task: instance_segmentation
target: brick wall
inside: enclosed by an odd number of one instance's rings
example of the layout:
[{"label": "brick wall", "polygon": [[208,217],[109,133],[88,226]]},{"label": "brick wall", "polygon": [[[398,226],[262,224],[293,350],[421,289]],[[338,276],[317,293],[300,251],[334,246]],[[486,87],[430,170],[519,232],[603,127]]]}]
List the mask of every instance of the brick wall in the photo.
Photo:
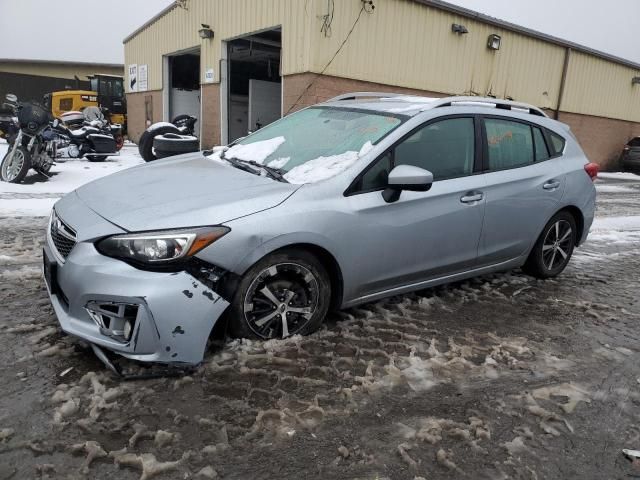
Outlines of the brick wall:
[{"label": "brick wall", "polygon": [[220,112],[220,91],[219,84],[208,84],[202,86],[202,95],[201,100],[202,104],[201,135],[201,148],[209,148],[220,144],[221,131]]},{"label": "brick wall", "polygon": [[618,159],[624,145],[631,137],[640,135],[640,124],[628,121],[563,112],[560,112],[559,121],[568,124],[578,140],[589,160],[599,164],[603,170],[616,170],[618,166]]},{"label": "brick wall", "polygon": [[162,121],[163,117],[162,91],[147,91],[149,92],[127,93],[127,120],[128,136],[131,141],[137,143],[141,135],[147,127],[147,119],[152,123]]},{"label": "brick wall", "polygon": [[[319,75],[311,73],[284,76],[283,99],[284,112],[289,113],[314,104],[325,101],[340,94],[359,91],[378,92],[389,92],[436,97],[446,96],[445,94],[413,89],[398,87],[382,84],[325,75]],[[310,88],[305,91],[310,84],[312,84]]]}]

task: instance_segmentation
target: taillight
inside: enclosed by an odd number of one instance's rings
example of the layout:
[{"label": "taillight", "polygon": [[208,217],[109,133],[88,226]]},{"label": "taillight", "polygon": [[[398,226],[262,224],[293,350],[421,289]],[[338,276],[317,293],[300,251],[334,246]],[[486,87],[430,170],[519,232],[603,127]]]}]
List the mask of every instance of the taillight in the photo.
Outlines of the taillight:
[{"label": "taillight", "polygon": [[585,170],[593,182],[596,179],[599,171],[599,165],[595,163],[589,163],[584,166]]}]

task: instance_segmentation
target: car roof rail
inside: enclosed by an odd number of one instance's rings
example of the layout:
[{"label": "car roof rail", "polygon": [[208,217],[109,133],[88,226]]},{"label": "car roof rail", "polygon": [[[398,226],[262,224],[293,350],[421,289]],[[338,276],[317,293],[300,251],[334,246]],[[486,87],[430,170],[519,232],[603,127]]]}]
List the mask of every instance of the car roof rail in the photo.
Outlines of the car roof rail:
[{"label": "car roof rail", "polygon": [[336,96],[326,101],[328,102],[350,100],[355,100],[361,98],[378,98],[376,99],[385,98],[390,98],[402,96],[407,96],[400,94],[396,93],[380,92],[353,92]]},{"label": "car roof rail", "polygon": [[455,97],[447,97],[440,99],[432,105],[432,108],[455,106],[489,106],[497,109],[510,110],[520,110],[528,112],[530,114],[543,117],[549,117],[544,111],[537,107],[524,103],[508,100],[504,100],[491,97],[461,96]]},{"label": "car roof rail", "polygon": [[428,105],[424,104],[424,97],[401,93],[377,92],[353,92],[340,95],[330,99],[328,102],[354,100],[362,98],[383,99],[388,99],[401,101],[411,103],[414,97],[416,104],[423,103],[423,105],[417,105],[416,109],[420,108],[425,110],[439,107],[462,106],[488,106],[497,109],[523,111],[533,115],[548,118],[547,114],[539,108],[529,104],[508,100],[499,99],[491,97],[467,96],[454,96],[438,98],[434,98]]}]

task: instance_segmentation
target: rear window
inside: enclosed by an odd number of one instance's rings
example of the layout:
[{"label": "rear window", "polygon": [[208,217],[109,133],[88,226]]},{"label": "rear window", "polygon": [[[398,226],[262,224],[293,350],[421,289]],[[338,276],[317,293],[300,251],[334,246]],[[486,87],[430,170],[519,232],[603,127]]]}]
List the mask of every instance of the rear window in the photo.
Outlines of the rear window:
[{"label": "rear window", "polygon": [[628,146],[633,147],[640,147],[640,137],[636,137],[628,142]]},{"label": "rear window", "polygon": [[548,149],[542,131],[538,128],[532,126],[533,132],[535,151],[535,161],[537,162],[546,160],[550,157]]},{"label": "rear window", "polygon": [[548,131],[551,142],[550,146],[552,155],[560,155],[563,153],[565,144],[566,143],[564,138],[554,132]]}]

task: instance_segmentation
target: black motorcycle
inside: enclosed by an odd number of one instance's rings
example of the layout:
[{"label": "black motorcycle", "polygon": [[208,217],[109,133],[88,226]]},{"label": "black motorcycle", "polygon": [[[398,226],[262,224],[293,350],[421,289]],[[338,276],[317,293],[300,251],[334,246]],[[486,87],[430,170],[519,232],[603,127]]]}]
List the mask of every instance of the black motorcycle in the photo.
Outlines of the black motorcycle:
[{"label": "black motorcycle", "polygon": [[[13,115],[17,120],[17,130],[9,138],[9,148],[0,165],[0,179],[5,182],[20,183],[24,178],[30,168],[47,177],[57,155],[57,135],[52,131],[51,126],[52,117],[49,111],[38,103],[30,102],[20,103],[14,95],[8,94],[5,105],[10,105]],[[57,120],[53,120],[55,127]]]},{"label": "black motorcycle", "polygon": [[9,94],[6,96],[6,100],[0,107],[0,138],[7,140],[8,143],[13,143],[13,140],[19,131],[18,120],[16,116],[17,98],[14,94]]},{"label": "black motorcycle", "polygon": [[65,137],[68,145],[63,150],[69,158],[80,158],[85,157],[90,161],[104,161],[108,156],[117,155],[123,144],[122,127],[118,124],[110,124],[98,107],[87,107],[83,112],[84,121],[78,129],[76,124],[72,127],[62,122],[57,124],[55,131]]},{"label": "black motorcycle", "polygon": [[199,140],[194,135],[197,118],[190,115],[183,114],[175,117],[171,123],[164,122],[160,122],[153,124],[141,135],[138,145],[139,152],[142,158],[147,162],[166,157],[199,150]]}]

